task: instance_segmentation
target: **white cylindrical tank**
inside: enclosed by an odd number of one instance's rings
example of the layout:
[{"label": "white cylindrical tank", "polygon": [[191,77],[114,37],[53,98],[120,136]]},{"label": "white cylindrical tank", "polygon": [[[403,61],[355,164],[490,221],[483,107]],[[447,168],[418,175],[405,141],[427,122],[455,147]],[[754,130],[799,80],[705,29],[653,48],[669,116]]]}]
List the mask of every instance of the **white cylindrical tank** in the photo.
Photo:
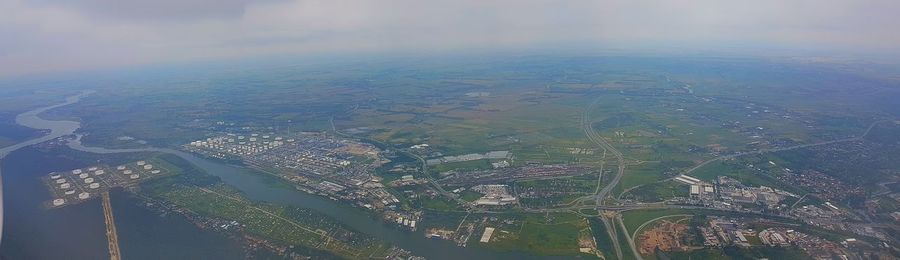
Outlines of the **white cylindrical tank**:
[{"label": "white cylindrical tank", "polygon": [[98,170],[93,173],[96,175],[101,175],[105,173],[105,171],[103,170]]},{"label": "white cylindrical tank", "polygon": [[94,179],[92,178],[88,178],[84,179],[84,182],[88,184],[93,183],[94,181]]},{"label": "white cylindrical tank", "polygon": [[62,176],[60,175],[55,173],[50,175],[51,179],[58,179]]},{"label": "white cylindrical tank", "polygon": [[133,174],[135,175],[131,175],[130,178],[133,179],[138,179],[140,177],[139,174]]},{"label": "white cylindrical tank", "polygon": [[128,174],[132,174],[133,172],[130,170],[127,170],[123,171],[123,174],[128,175]]},{"label": "white cylindrical tank", "polygon": [[71,187],[72,186],[68,183],[64,183],[60,185],[60,188],[63,189],[67,189]]},{"label": "white cylindrical tank", "polygon": [[71,195],[75,193],[75,190],[68,190],[66,191],[65,192],[66,195]]},{"label": "white cylindrical tank", "polygon": [[65,179],[57,179],[56,182],[58,184],[65,183],[68,181]]},{"label": "white cylindrical tank", "polygon": [[117,170],[125,170],[126,168],[126,166],[122,165],[124,166],[119,166],[118,165]]},{"label": "white cylindrical tank", "polygon": [[52,202],[53,205],[56,206],[60,206],[64,204],[65,202],[65,200],[60,198],[58,199],[54,199]]},{"label": "white cylindrical tank", "polygon": [[83,179],[88,177],[89,175],[87,173],[83,173],[79,175],[80,176],[78,177]]},{"label": "white cylindrical tank", "polygon": [[158,174],[162,171],[158,170],[154,170],[150,172],[154,174]]},{"label": "white cylindrical tank", "polygon": [[78,174],[82,173],[82,170],[78,169],[74,170],[71,172],[74,174]]},{"label": "white cylindrical tank", "polygon": [[91,183],[89,186],[89,188],[94,189],[96,189],[100,187],[100,184],[98,183]]},{"label": "white cylindrical tank", "polygon": [[153,168],[153,166],[149,164],[145,165],[142,167],[146,170],[149,170]]},{"label": "white cylindrical tank", "polygon": [[87,169],[90,171],[94,171],[98,169],[97,167],[91,167]]},{"label": "white cylindrical tank", "polygon": [[139,161],[138,160],[137,165],[142,166],[146,164],[146,161]]},{"label": "white cylindrical tank", "polygon": [[90,194],[86,192],[81,192],[83,193],[79,193],[78,196],[79,199],[88,199],[90,196]]}]

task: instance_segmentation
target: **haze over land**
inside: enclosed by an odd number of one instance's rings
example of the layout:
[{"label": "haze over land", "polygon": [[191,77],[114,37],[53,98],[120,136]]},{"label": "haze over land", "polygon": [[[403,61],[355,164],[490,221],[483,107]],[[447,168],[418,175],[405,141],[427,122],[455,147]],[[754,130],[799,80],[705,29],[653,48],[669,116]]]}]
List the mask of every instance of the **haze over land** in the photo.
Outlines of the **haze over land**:
[{"label": "haze over land", "polygon": [[657,0],[623,1],[340,1],[231,0],[223,1],[201,0],[126,1],[106,0],[1,0],[0,5],[0,77],[66,70],[79,70],[152,63],[184,62],[272,55],[380,53],[412,52],[421,53],[482,50],[606,51],[715,53],[726,52],[759,55],[803,53],[826,56],[869,55],[880,57],[896,57],[900,40],[896,30],[899,20],[900,2],[888,0],[858,1],[780,1],[774,0],[752,1],[663,1]]},{"label": "haze over land", "polygon": [[659,1],[467,1],[171,0],[149,1],[79,0],[0,0],[0,259],[548,259],[900,259],[900,62],[899,1]]}]

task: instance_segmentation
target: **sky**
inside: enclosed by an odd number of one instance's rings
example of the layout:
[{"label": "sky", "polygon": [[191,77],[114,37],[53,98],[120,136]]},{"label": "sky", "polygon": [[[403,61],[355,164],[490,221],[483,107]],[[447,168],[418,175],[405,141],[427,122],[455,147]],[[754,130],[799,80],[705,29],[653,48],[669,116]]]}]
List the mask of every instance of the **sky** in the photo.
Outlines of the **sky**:
[{"label": "sky", "polygon": [[756,50],[819,50],[837,55],[850,54],[897,55],[900,48],[900,0],[764,0],[742,1],[720,0],[600,0],[589,1],[475,0],[383,0],[361,1],[329,0],[46,0],[0,0],[0,77],[145,64],[158,64],[279,55],[378,53],[410,52],[433,53],[473,50],[499,51],[544,49],[617,50],[656,52],[682,50],[700,53],[727,49]]}]

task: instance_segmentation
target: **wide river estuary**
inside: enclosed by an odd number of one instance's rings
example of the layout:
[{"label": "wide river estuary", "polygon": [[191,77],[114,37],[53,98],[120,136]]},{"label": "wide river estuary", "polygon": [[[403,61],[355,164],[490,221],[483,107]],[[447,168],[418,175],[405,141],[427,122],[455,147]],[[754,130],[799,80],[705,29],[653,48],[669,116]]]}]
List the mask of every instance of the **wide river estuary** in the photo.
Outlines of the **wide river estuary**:
[{"label": "wide river estuary", "polygon": [[[32,128],[50,130],[45,136],[28,140],[0,149],[0,162],[3,209],[0,243],[0,259],[61,259],[106,259],[106,243],[101,210],[97,201],[51,210],[42,208],[40,204],[49,199],[49,195],[38,177],[53,171],[61,171],[84,166],[63,160],[27,147],[72,134],[81,127],[79,122],[43,120],[40,113],[79,102],[91,92],[85,92],[79,95],[68,97],[64,103],[37,109],[20,114],[16,118],[16,124]],[[454,242],[426,239],[421,228],[418,232],[401,231],[383,223],[371,213],[328,199],[296,190],[273,185],[261,176],[247,173],[247,169],[199,157],[182,151],[164,148],[112,149],[85,146],[75,139],[67,144],[70,148],[84,152],[104,154],[143,152],[157,152],[177,155],[243,192],[246,197],[253,200],[312,209],[330,216],[357,231],[371,235],[430,259],[522,259],[533,258],[522,254],[503,252],[474,247],[457,247]],[[171,216],[159,216],[136,205],[136,199],[130,198],[123,192],[113,193],[113,200],[123,257],[127,259],[197,258],[206,259],[240,259],[241,255],[234,242],[210,231],[193,228],[186,220]],[[54,160],[50,164],[45,160]]]}]

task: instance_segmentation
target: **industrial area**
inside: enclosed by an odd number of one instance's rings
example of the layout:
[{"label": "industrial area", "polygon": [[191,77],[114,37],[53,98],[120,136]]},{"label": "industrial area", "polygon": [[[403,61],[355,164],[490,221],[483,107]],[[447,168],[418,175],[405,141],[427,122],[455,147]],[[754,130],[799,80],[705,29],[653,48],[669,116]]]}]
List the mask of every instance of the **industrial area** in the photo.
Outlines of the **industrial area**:
[{"label": "industrial area", "polygon": [[[238,160],[258,170],[278,177],[291,183],[299,190],[337,200],[349,201],[356,206],[381,213],[386,222],[394,223],[407,230],[416,230],[417,212],[407,212],[395,206],[401,201],[387,190],[381,178],[374,175],[376,169],[389,162],[383,155],[383,151],[373,145],[324,133],[301,132],[277,136],[273,133],[249,133],[245,134],[227,133],[203,140],[195,141],[183,146],[188,151],[211,157],[229,160]],[[397,186],[422,183],[408,176],[397,182],[388,184]]]},{"label": "industrial area", "polygon": [[115,260],[122,259],[121,255],[109,192],[113,188],[123,188],[130,187],[147,180],[171,174],[171,170],[161,166],[153,161],[142,160],[112,167],[104,165],[93,166],[62,172],[53,172],[40,178],[48,187],[53,199],[44,204],[50,208],[57,208],[81,203],[96,198],[101,198],[110,259]]},{"label": "industrial area", "polygon": [[189,151],[215,158],[237,160],[252,166],[257,169],[277,176],[297,185],[302,190],[338,199],[353,201],[358,205],[367,208],[380,209],[387,205],[398,202],[397,198],[386,191],[383,184],[373,175],[374,169],[390,161],[380,155],[380,150],[372,145],[323,133],[302,132],[283,136],[275,136],[271,134],[252,133],[245,135],[230,133],[193,142],[182,147]]},{"label": "industrial area", "polygon": [[450,186],[462,186],[482,184],[493,184],[511,181],[531,180],[555,178],[568,177],[589,174],[593,171],[588,167],[578,165],[558,164],[552,165],[530,165],[519,167],[512,167],[484,170],[460,172],[455,171],[442,173],[441,183]]},{"label": "industrial area", "polygon": [[135,185],[146,180],[169,174],[171,171],[149,161],[143,160],[113,167],[101,165],[61,172],[54,172],[40,178],[46,184],[52,196],[52,200],[47,202],[47,206],[53,208],[80,203],[98,197],[102,193],[117,187],[127,187]]}]

